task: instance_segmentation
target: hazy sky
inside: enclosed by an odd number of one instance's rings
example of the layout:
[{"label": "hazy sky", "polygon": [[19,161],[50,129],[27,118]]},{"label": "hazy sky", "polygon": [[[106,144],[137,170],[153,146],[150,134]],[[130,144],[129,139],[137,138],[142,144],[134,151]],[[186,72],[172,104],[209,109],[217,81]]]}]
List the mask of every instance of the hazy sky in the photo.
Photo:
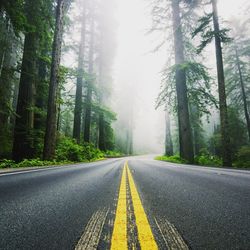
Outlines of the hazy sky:
[{"label": "hazy sky", "polygon": [[[117,0],[117,18],[119,26],[117,33],[117,40],[118,46],[114,69],[114,75],[115,97],[119,98],[124,88],[129,88],[134,91],[136,101],[134,105],[136,114],[134,133],[135,145],[136,147],[142,144],[155,151],[163,151],[164,133],[164,114],[162,110],[155,111],[154,106],[160,87],[160,73],[167,58],[167,52],[162,51],[159,53],[150,53],[154,48],[154,37],[145,34],[151,24],[150,9],[148,5],[149,1],[145,0]],[[245,0],[219,0],[218,5],[219,13],[225,20],[230,17],[243,14]],[[117,109],[118,115],[119,119],[119,112]]]}]

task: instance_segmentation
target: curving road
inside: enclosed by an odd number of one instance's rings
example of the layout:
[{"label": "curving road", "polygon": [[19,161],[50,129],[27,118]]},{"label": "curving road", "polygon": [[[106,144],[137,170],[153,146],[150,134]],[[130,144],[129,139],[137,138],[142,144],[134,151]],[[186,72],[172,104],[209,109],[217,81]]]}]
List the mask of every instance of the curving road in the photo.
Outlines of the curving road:
[{"label": "curving road", "polygon": [[[176,249],[250,249],[250,171],[210,168],[174,164],[152,160],[150,156],[144,157],[134,157],[108,160],[92,163],[7,173],[0,173],[0,249],[105,249],[109,249],[112,244],[112,234],[116,216],[116,207],[120,197],[119,191],[121,184],[122,172],[125,177],[128,172],[124,172],[124,164],[127,160],[132,175],[126,185],[128,191],[133,178],[139,195],[154,237],[160,250],[170,248],[177,244]],[[127,213],[131,212],[131,216],[126,215],[136,235],[140,235],[139,226],[136,220],[136,209],[133,194],[127,191]],[[143,246],[140,240],[128,235],[128,240],[133,243],[128,244],[129,248]],[[88,241],[91,246],[84,245]]]}]

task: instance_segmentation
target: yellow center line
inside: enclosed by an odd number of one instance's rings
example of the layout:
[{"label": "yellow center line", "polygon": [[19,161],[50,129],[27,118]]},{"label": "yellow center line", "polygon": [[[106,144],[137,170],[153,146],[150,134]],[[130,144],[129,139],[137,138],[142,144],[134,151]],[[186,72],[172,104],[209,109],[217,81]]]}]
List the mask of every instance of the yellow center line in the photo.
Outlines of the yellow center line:
[{"label": "yellow center line", "polygon": [[128,249],[127,238],[127,203],[126,198],[127,200],[126,193],[126,169],[124,164],[119,193],[118,202],[116,211],[116,215],[112,237],[111,246],[111,250],[126,250]]},{"label": "yellow center line", "polygon": [[138,237],[140,244],[142,250],[153,250],[158,249],[157,245],[155,240],[150,226],[146,215],[143,207],[137,190],[131,173],[127,163],[126,162],[126,167],[128,175],[129,184],[131,193],[134,210],[135,217],[138,233]]}]

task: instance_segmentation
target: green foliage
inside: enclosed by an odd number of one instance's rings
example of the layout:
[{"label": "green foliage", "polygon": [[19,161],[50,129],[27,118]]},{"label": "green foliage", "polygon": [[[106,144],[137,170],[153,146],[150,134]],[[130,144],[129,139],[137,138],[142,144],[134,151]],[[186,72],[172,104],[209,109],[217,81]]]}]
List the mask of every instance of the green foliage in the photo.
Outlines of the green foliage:
[{"label": "green foliage", "polygon": [[215,166],[217,167],[222,166],[222,162],[221,158],[218,157],[213,155],[210,155],[207,150],[203,149],[203,151],[202,149],[200,155],[195,157],[195,163],[199,165],[206,166]]},{"label": "green foliage", "polygon": [[167,104],[170,108],[171,106],[175,112],[177,110],[176,95],[175,78],[176,70],[179,68],[185,70],[186,75],[188,96],[189,100],[189,104],[192,104],[197,107],[200,112],[208,114],[209,112],[209,108],[213,105],[217,106],[217,101],[211,93],[211,77],[209,76],[207,68],[203,64],[191,61],[181,64],[175,65],[171,67],[164,71],[163,76],[161,91],[158,97],[157,102],[157,107]]},{"label": "green foliage", "polygon": [[216,156],[212,156],[202,155],[201,156],[197,156],[195,159],[195,161],[198,165],[207,166],[221,166],[222,164],[222,163],[221,159]]},{"label": "green foliage", "polygon": [[213,29],[212,24],[213,17],[213,13],[208,13],[210,14],[205,14],[205,16],[201,17],[198,21],[198,27],[194,30],[192,34],[192,38],[193,38],[199,34],[200,34],[201,40],[200,44],[197,49],[197,52],[198,54],[202,52],[205,47],[210,43],[214,37],[218,35],[222,43],[227,43],[233,40],[227,35],[229,31],[229,29],[220,29],[219,33],[217,35],[216,33]]},{"label": "green foliage", "polygon": [[22,161],[18,163],[15,163],[15,162],[11,160],[4,159],[0,161],[0,169],[9,168],[23,168],[27,167],[44,166],[48,166],[60,164],[58,162],[54,161],[43,161],[39,159],[25,159]]},{"label": "green foliage", "polygon": [[[203,151],[200,156],[196,156],[195,161],[196,164],[203,166],[217,166],[217,167],[222,165],[222,161],[219,157],[210,155],[205,151]],[[155,160],[159,160],[164,161],[181,164],[187,164],[187,162],[183,159],[181,159],[179,155],[176,155],[172,156],[159,156],[155,157]]]},{"label": "green foliage", "polygon": [[84,143],[83,147],[83,151],[84,159],[89,160],[87,161],[91,161],[99,159],[104,158],[104,154],[92,144],[90,143]]},{"label": "green foliage", "polygon": [[104,152],[105,156],[105,157],[110,158],[123,157],[124,155],[124,154],[118,151],[115,150],[111,151],[113,150],[108,150]]},{"label": "green foliage", "polygon": [[[56,159],[53,161],[44,161],[38,158],[36,159],[25,159],[19,163],[15,163],[14,161],[10,160],[4,159],[0,161],[0,168],[21,168],[25,167],[44,166],[56,165],[61,164],[77,162],[84,162],[98,160],[104,158],[104,153],[97,149],[92,144],[86,143],[83,145],[79,145],[72,139],[67,137],[61,136],[58,140],[57,144],[56,155]],[[119,152],[112,152],[112,154],[118,156]],[[111,154],[111,151],[108,153]]]},{"label": "green foliage", "polygon": [[47,161],[43,161],[39,159],[25,159],[19,163],[15,164],[14,168],[15,167],[18,168],[31,167],[38,166],[42,166],[55,165],[56,163],[57,162]]},{"label": "green foliage", "polygon": [[237,159],[233,165],[236,167],[241,168],[250,168],[250,146],[244,146],[240,148],[237,154]]},{"label": "green foliage", "polygon": [[[230,137],[230,141],[231,155],[233,160],[236,160],[238,151],[242,145],[246,145],[247,143],[247,132],[245,123],[243,122],[239,111],[237,108],[230,105],[228,108],[228,126]],[[222,148],[221,141],[220,127],[219,125],[214,128],[214,132],[212,136],[209,138],[208,142],[208,146],[210,154],[215,155],[219,157],[221,157],[221,146]]]},{"label": "green foliage", "polygon": [[58,140],[57,144],[56,153],[56,160],[59,161],[65,161],[69,160],[75,162],[79,162],[84,160],[82,152],[82,147],[76,143],[73,139],[66,137],[60,137]]},{"label": "green foliage", "polygon": [[15,164],[16,163],[12,160],[5,159],[1,160],[0,161],[0,169],[9,168],[13,167]]},{"label": "green foliage", "polygon": [[81,162],[86,161],[90,161],[105,157],[104,156],[103,153],[98,149],[95,148],[93,144],[85,143],[84,145],[80,145],[76,143],[73,139],[66,137],[60,137],[58,140],[56,151],[56,160],[60,162],[63,161]]},{"label": "green foliage", "polygon": [[1,9],[2,7],[5,12],[6,10],[7,15],[11,22],[16,33],[17,35],[19,32],[20,31],[24,31],[27,27],[27,20],[24,13],[24,0],[10,0],[6,1],[3,1],[0,5]]},{"label": "green foliage", "polygon": [[[229,44],[226,48],[225,59],[225,67],[226,87],[227,95],[231,103],[236,107],[244,112],[244,104],[243,100],[241,84],[241,79],[245,89],[246,97],[246,101],[250,104],[250,99],[248,98],[250,94],[250,86],[249,82],[250,78],[250,71],[249,58],[246,54],[245,48],[247,48],[249,43],[250,43],[250,39],[244,39],[244,41],[237,40],[235,39],[233,43]],[[241,72],[241,77],[239,71],[239,67]]]},{"label": "green foliage", "polygon": [[245,123],[243,122],[239,111],[237,108],[231,106],[228,108],[229,126],[230,139],[231,147],[232,158],[234,161],[237,157],[237,153],[241,147],[242,145],[246,145],[247,143],[247,132]]},{"label": "green foliage", "polygon": [[221,157],[221,138],[220,127],[219,125],[214,127],[214,131],[212,135],[208,140],[208,149],[210,154],[213,155],[217,155],[215,156]]},{"label": "green foliage", "polygon": [[155,157],[155,160],[165,161],[174,163],[187,164],[187,163],[188,162],[183,159],[179,157],[181,156],[177,155],[173,155],[175,156],[159,156]]}]

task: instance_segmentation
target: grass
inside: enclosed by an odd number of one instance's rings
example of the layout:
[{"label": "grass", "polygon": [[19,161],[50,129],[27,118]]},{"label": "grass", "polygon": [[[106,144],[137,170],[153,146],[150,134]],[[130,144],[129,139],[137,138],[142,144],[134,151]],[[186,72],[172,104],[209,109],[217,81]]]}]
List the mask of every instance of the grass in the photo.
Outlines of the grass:
[{"label": "grass", "polygon": [[101,158],[97,158],[89,160],[81,161],[82,162],[70,161],[43,161],[39,159],[25,159],[22,161],[18,163],[12,160],[8,160],[6,159],[0,160],[0,169],[4,169],[11,168],[15,169],[16,168],[26,168],[33,167],[52,166],[56,166],[68,164],[72,164],[79,163],[100,161],[105,159],[107,158],[102,157]]},{"label": "grass", "polygon": [[[222,166],[222,162],[220,158],[214,156],[203,155],[195,157],[195,164],[203,166],[207,166],[220,167]],[[157,160],[169,162],[181,164],[188,164],[188,162],[180,157],[179,155],[175,155],[173,156],[159,156],[155,157],[155,160]]]},{"label": "grass", "polygon": [[181,156],[177,155],[173,155],[175,156],[157,156],[156,155],[155,160],[165,161],[175,163],[184,164],[188,164],[186,163],[188,162],[183,159],[179,157]]},{"label": "grass", "polygon": [[[202,156],[197,156],[196,155],[194,164],[201,166],[208,167],[222,167],[222,159],[216,156],[206,155],[200,155]],[[184,160],[178,155],[173,155],[175,156],[159,156],[155,157],[155,160],[157,160],[175,163],[182,164],[188,164],[188,162]],[[244,169],[249,169],[250,167],[250,161],[248,160],[240,160],[233,162],[233,168]]]}]

